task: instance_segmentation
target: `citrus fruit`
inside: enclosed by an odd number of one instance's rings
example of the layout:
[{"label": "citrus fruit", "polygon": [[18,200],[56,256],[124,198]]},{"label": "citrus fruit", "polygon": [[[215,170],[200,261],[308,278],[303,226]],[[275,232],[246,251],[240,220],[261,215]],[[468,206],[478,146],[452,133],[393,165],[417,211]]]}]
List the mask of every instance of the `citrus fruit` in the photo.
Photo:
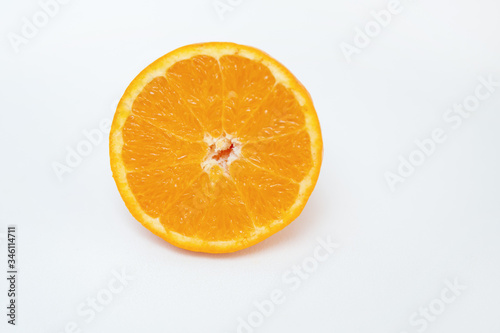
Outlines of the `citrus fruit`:
[{"label": "citrus fruit", "polygon": [[252,47],[223,42],[214,42],[184,46],[163,56],[144,69],[129,85],[120,101],[115,114],[110,135],[110,158],[113,175],[122,198],[132,215],[148,229],[172,244],[188,250],[213,253],[233,252],[256,244],[285,227],[298,216],[304,207],[317,181],[322,159],[322,141],[319,123],[310,95],[297,79],[282,65],[265,53]]}]

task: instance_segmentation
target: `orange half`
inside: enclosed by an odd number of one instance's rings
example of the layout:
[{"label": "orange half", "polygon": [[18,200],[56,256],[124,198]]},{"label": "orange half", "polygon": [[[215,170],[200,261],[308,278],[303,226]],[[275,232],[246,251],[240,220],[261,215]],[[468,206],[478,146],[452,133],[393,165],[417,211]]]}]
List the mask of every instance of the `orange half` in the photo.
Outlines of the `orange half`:
[{"label": "orange half", "polygon": [[184,46],[161,57],[146,68],[132,81],[119,102],[110,133],[110,150],[111,166],[118,189],[126,205],[134,217],[152,232],[178,247],[194,251],[214,253],[232,252],[254,245],[285,227],[301,213],[317,181],[322,159],[322,141],[319,123],[310,95],[297,79],[282,65],[265,53],[255,48],[224,42],[215,42]]}]

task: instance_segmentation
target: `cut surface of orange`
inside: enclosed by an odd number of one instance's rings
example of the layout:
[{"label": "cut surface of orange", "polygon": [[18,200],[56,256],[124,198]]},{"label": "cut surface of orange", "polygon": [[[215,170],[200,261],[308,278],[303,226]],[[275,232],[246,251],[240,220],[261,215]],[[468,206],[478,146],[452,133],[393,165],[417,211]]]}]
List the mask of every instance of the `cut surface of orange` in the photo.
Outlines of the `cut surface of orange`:
[{"label": "cut surface of orange", "polygon": [[148,229],[172,244],[188,250],[213,253],[233,252],[254,245],[285,227],[301,213],[317,181],[322,159],[322,141],[318,118],[309,94],[297,79],[282,65],[265,53],[255,48],[224,42],[214,42],[183,46],[158,59],[142,71],[127,88],[117,107],[110,134],[110,158],[113,175],[122,198],[132,215]]}]

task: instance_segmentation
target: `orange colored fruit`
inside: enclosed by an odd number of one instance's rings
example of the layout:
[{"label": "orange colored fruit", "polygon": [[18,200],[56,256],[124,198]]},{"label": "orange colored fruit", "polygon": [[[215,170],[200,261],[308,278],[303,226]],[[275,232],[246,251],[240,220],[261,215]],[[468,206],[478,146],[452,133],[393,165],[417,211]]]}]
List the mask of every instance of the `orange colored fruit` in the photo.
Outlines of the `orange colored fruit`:
[{"label": "orange colored fruit", "polygon": [[119,102],[110,133],[110,150],[111,166],[118,189],[132,215],[148,229],[172,244],[188,250],[215,253],[231,252],[254,245],[285,227],[298,216],[304,207],[317,181],[322,159],[322,140],[318,119],[309,94],[296,78],[282,65],[265,53],[254,48],[231,43],[215,42],[190,45],[175,50],[153,62],[132,81]]}]

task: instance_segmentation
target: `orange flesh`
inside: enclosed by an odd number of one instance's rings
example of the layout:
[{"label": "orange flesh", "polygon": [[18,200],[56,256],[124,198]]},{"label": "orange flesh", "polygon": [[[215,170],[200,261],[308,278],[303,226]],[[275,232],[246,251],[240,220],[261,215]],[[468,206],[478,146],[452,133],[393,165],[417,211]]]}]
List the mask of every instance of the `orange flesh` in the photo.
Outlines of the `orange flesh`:
[{"label": "orange flesh", "polygon": [[204,54],[174,63],[163,76],[158,76],[143,88],[132,105],[132,112],[123,126],[123,143],[122,158],[127,174],[126,178],[131,190],[143,211],[153,218],[158,218],[165,228],[188,237],[194,237],[209,241],[223,241],[244,238],[257,228],[267,226],[273,221],[282,219],[297,199],[301,182],[312,168],[311,139],[305,127],[304,114],[292,91],[276,81],[270,70],[261,63],[236,55],[223,55],[218,60]]}]

